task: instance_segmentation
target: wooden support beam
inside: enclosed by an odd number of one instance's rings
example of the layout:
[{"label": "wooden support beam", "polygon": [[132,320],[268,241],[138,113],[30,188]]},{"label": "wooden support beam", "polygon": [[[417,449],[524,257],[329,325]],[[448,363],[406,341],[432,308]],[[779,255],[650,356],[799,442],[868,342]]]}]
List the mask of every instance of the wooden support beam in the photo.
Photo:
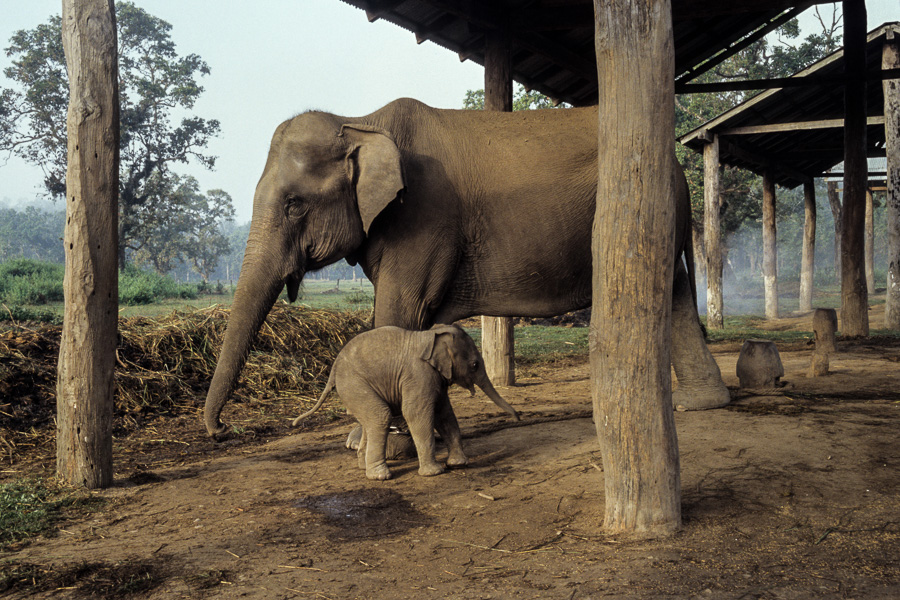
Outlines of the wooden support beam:
[{"label": "wooden support beam", "polygon": [[798,171],[783,164],[775,161],[765,155],[747,147],[746,143],[737,144],[734,140],[720,139],[720,150],[722,154],[727,154],[745,162],[756,165],[756,168],[751,170],[759,174],[763,174],[766,170],[773,172],[780,172],[787,176],[800,182],[812,181],[813,177],[805,172]]},{"label": "wooden support beam", "polygon": [[[509,35],[506,29],[497,29],[488,33],[485,40],[485,87],[484,110],[507,112],[512,111],[513,88],[511,66],[511,52]],[[494,317],[482,316],[482,352],[488,376],[495,385],[504,386],[511,386],[515,384],[515,372],[514,331],[512,319],[505,317]]]},{"label": "wooden support beam", "polygon": [[[848,85],[860,76],[836,75],[796,75],[785,78],[770,78],[754,80],[729,81],[712,83],[694,84],[676,84],[676,94],[715,93],[761,90],[777,90],[787,88]],[[900,77],[900,69],[894,69],[864,73],[863,80],[879,81]]]},{"label": "wooden support beam", "polygon": [[[900,80],[884,80],[883,85],[887,166],[886,171],[886,208],[888,265],[885,318],[884,327],[889,329],[900,330]],[[882,68],[887,69],[900,68],[900,37],[889,32],[882,54]]]},{"label": "wooden support beam", "polygon": [[[696,19],[719,16],[739,14],[743,12],[773,10],[782,10],[790,8],[799,3],[795,1],[787,0],[757,0],[752,3],[743,3],[737,4],[725,2],[721,0],[672,0],[673,19],[677,20],[689,18]],[[814,0],[807,3],[808,5],[829,3],[824,0]]]},{"label": "wooden support beam", "polygon": [[118,317],[117,222],[119,151],[119,108],[115,8],[113,0],[62,0],[62,38],[69,78],[68,133],[66,185],[66,224],[64,238],[66,262],[64,284],[65,310],[58,365],[57,396],[57,474],[67,483],[88,488],[107,487],[113,483],[112,442],[115,356]]},{"label": "wooden support beam", "polygon": [[703,154],[704,162],[704,241],[706,260],[707,284],[707,328],[713,330],[724,330],[722,277],[723,269],[723,258],[721,232],[721,203],[719,145],[719,137],[714,135],[712,141],[705,145]]},{"label": "wooden support beam", "polygon": [[875,294],[874,257],[874,240],[875,236],[874,227],[874,199],[872,190],[867,188],[865,193],[866,197],[865,210],[864,252],[865,268],[865,273],[867,292],[870,297]]},{"label": "wooden support beam", "polygon": [[593,294],[590,343],[594,415],[604,466],[605,506],[604,526],[608,531],[656,535],[672,532],[681,525],[680,467],[674,420],[671,380],[671,325],[674,258],[674,226],[675,160],[674,155],[673,38],[670,0],[594,0],[596,66],[600,92],[598,111],[598,198],[592,236]]},{"label": "wooden support beam", "polygon": [[756,30],[751,34],[746,36],[726,49],[716,54],[701,64],[690,69],[676,79],[676,93],[681,93],[677,90],[687,82],[712,69],[748,47],[797,16],[808,8],[813,2],[807,1],[781,14]]},{"label": "wooden support beam", "polygon": [[[771,133],[797,131],[819,130],[826,129],[836,129],[844,127],[844,119],[813,120],[812,121],[785,123],[777,123],[730,128],[717,131],[716,133],[723,136],[729,135],[753,135]],[[886,119],[882,116],[873,116],[866,119],[866,126],[883,126]]]},{"label": "wooden support beam", "polygon": [[799,300],[799,310],[803,312],[811,311],[812,307],[815,267],[815,243],[817,214],[814,181],[804,182],[804,223]]},{"label": "wooden support beam", "polygon": [[826,188],[833,219],[834,235],[834,246],[833,267],[837,283],[840,283],[842,270],[841,263],[841,246],[843,223],[842,208],[837,180],[829,180],[826,184]]},{"label": "wooden support beam", "polygon": [[[546,58],[560,67],[590,82],[596,82],[596,71],[594,62],[570,50],[566,47],[539,33],[530,33],[526,35],[517,35],[513,32],[510,37],[510,43]],[[503,12],[492,3],[482,2],[459,2],[455,0],[423,0],[423,2],[448,14],[452,15],[488,32],[500,30],[509,31],[509,23]]]},{"label": "wooden support beam", "polygon": [[762,211],[763,265],[765,308],[765,315],[767,319],[775,319],[779,317],[778,302],[777,265],[776,206],[776,196],[774,180],[770,171],[766,171],[763,175],[763,194]]},{"label": "wooden support beam", "polygon": [[865,196],[867,184],[866,133],[866,81],[862,76],[866,63],[866,8],[864,0],[843,0],[844,29],[844,56],[845,74],[851,81],[845,87],[845,121],[844,134],[845,152],[844,163],[845,167],[843,207],[842,254],[842,288],[841,333],[846,336],[865,336],[869,335],[868,300],[864,269],[864,242]]}]

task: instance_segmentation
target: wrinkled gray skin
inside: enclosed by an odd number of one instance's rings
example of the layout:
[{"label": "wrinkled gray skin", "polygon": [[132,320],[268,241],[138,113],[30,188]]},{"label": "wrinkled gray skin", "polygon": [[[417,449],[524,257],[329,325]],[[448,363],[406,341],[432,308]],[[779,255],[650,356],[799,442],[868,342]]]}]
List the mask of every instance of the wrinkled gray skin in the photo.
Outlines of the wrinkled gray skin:
[{"label": "wrinkled gray skin", "polygon": [[468,464],[461,445],[460,429],[448,397],[448,387],[455,383],[467,389],[474,395],[476,384],[496,404],[519,421],[519,415],[495,390],[485,371],[483,360],[473,341],[460,327],[453,325],[438,325],[426,331],[412,331],[390,326],[378,328],[361,334],[351,340],[336,358],[327,384],[316,405],[293,421],[294,426],[318,410],[332,389],[336,389],[347,409],[362,424],[362,436],[358,450],[359,466],[365,469],[368,479],[383,480],[392,477],[386,462],[386,443],[392,418],[403,415],[419,455],[419,475],[430,476],[442,473],[445,467],[435,460],[435,428],[449,447],[448,467]]},{"label": "wrinkled gray skin", "polygon": [[[592,285],[591,234],[597,190],[597,108],[528,111],[509,113],[434,109],[411,99],[400,99],[367,116],[348,118],[320,112],[304,113],[280,125],[273,136],[266,165],[255,194],[251,229],[223,346],[205,404],[205,425],[210,436],[226,430],[219,416],[236,383],[254,337],[281,290],[295,300],[304,274],[345,258],[352,264],[359,263],[375,287],[374,326],[392,325],[417,330],[479,314],[498,316],[552,316],[591,305]],[[704,341],[694,302],[692,256],[687,251],[688,268],[676,260],[673,302],[673,362],[679,382],[675,403],[685,409],[712,408],[729,402],[728,391]],[[679,174],[674,227],[678,257],[690,244],[690,208],[684,176]]]}]

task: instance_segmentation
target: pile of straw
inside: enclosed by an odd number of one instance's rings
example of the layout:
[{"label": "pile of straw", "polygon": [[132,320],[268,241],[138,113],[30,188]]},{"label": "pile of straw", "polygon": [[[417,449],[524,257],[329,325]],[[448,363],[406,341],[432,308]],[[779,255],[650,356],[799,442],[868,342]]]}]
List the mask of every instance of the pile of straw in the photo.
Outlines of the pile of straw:
[{"label": "pile of straw", "polygon": [[[212,376],[226,327],[229,310],[218,305],[202,310],[174,313],[160,318],[138,317],[120,319],[117,349],[116,392],[115,408],[117,431],[131,431],[144,418],[161,414],[170,415],[200,412]],[[325,384],[334,358],[347,341],[367,327],[365,313],[325,311],[279,304],[274,307],[260,331],[234,395],[233,401],[290,399],[293,411],[301,410],[300,400],[312,401]],[[56,375],[61,327],[53,325],[19,324],[0,330],[0,455],[10,452],[28,436],[53,435],[56,393]]]}]

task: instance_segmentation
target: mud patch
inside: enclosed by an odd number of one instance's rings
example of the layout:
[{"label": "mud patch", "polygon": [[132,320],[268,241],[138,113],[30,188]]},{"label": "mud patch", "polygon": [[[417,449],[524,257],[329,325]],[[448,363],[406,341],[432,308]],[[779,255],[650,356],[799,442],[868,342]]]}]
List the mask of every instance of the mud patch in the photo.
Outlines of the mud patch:
[{"label": "mud patch", "polygon": [[418,510],[396,490],[363,488],[344,492],[302,497],[293,504],[297,507],[305,509],[317,517],[329,530],[327,537],[333,541],[342,541],[376,537],[388,537],[402,534],[413,528],[433,524],[433,519]]}]

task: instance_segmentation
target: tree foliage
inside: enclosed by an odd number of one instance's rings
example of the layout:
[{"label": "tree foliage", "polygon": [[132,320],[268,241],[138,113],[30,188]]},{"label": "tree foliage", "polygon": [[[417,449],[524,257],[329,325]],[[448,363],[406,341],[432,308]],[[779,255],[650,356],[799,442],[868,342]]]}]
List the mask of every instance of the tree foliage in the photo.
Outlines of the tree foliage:
[{"label": "tree foliage", "polygon": [[156,272],[162,275],[169,273],[180,263],[190,264],[203,280],[208,280],[217,266],[218,258],[229,251],[229,241],[223,232],[223,224],[233,221],[234,213],[231,197],[223,190],[210,190],[205,194],[201,193],[197,180],[189,176],[182,177],[174,174],[165,177],[155,172],[144,185],[148,200],[137,206],[133,214],[133,234],[128,241],[128,248],[133,254],[136,263],[152,266]]},{"label": "tree foliage", "polygon": [[[513,111],[553,108],[557,107],[550,98],[536,91],[527,91],[521,84],[516,84],[513,97]],[[470,110],[484,110],[484,89],[467,90],[463,103],[463,109]]]},{"label": "tree foliage", "polygon": [[[169,216],[168,199],[158,194],[160,182],[173,176],[171,166],[195,161],[207,168],[214,167],[215,158],[204,151],[208,141],[219,133],[220,122],[189,114],[203,90],[197,80],[210,72],[208,65],[195,53],[180,57],[170,36],[171,25],[129,2],[120,2],[116,4],[119,63],[120,106],[120,182],[119,209],[120,265],[126,262],[126,248],[147,243],[135,238],[147,236],[149,214],[157,215],[157,227]],[[66,150],[66,115],[68,99],[68,85],[65,59],[61,39],[61,18],[55,14],[44,24],[14,33],[6,50],[13,63],[3,73],[15,86],[0,89],[0,148],[42,168],[45,186],[50,196],[61,197],[65,192]],[[151,200],[164,203],[151,209],[145,205]]]},{"label": "tree foliage", "polygon": [[65,223],[65,210],[48,211],[34,206],[26,206],[23,211],[12,208],[0,208],[0,263],[15,258],[20,258],[62,263],[64,259],[64,252],[61,240]]}]

